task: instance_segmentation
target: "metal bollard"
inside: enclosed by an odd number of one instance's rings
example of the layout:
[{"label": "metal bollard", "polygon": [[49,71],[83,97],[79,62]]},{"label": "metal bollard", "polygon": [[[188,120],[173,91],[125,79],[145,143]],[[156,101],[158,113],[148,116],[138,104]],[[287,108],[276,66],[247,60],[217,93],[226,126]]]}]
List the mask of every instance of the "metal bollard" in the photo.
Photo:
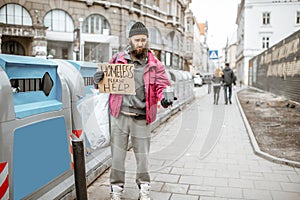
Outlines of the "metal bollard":
[{"label": "metal bollard", "polygon": [[79,200],[87,200],[87,190],[86,179],[85,160],[84,152],[83,141],[81,140],[72,140],[73,151],[74,167],[75,186],[76,192],[76,199]]}]

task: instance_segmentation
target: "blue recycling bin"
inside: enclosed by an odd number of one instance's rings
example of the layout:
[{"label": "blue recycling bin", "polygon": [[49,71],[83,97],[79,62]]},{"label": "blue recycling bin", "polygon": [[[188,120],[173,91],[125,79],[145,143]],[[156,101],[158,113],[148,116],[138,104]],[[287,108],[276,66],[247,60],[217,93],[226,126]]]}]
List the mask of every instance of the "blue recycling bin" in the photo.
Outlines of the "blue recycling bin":
[{"label": "blue recycling bin", "polygon": [[57,71],[58,65],[51,61],[42,58],[10,55],[0,54],[0,118],[0,162],[7,162],[9,167],[9,199],[19,199],[28,198],[35,199],[48,190],[54,185],[64,179],[64,176],[72,174],[68,134],[71,132],[70,110],[69,94],[67,86],[59,78]]},{"label": "blue recycling bin", "polygon": [[68,62],[72,64],[80,73],[82,76],[84,80],[84,83],[86,91],[86,95],[90,95],[92,94],[91,89],[94,89],[93,78],[93,76],[97,70],[98,66],[98,63],[89,62],[79,61],[68,60]]}]

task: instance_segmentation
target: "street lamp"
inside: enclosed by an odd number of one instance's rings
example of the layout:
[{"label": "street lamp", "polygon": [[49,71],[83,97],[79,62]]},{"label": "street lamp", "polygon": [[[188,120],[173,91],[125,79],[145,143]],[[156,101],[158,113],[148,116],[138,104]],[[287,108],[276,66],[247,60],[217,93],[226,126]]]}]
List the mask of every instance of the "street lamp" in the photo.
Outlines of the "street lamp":
[{"label": "street lamp", "polygon": [[82,27],[84,19],[81,17],[77,20],[79,20],[79,27],[80,31],[79,38],[80,43],[79,54],[79,60],[82,61],[83,59],[83,51],[84,53],[83,48],[82,33]]}]

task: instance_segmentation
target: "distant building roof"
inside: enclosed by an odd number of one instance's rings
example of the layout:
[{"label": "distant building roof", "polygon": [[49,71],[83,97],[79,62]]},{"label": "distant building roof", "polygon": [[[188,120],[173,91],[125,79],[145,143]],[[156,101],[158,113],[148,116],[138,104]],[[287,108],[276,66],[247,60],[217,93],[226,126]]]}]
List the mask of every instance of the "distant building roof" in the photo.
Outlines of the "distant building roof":
[{"label": "distant building roof", "polygon": [[200,32],[201,35],[205,35],[205,23],[198,23],[198,25]]}]

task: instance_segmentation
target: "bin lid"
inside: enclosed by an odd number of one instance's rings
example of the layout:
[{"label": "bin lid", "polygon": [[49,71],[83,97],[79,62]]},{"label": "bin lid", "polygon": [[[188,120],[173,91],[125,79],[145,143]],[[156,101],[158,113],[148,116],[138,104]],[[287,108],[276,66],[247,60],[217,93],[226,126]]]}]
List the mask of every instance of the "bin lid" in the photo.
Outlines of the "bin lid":
[{"label": "bin lid", "polygon": [[68,60],[66,60],[72,64],[79,70],[82,68],[93,68],[97,69],[98,67],[98,63],[90,62],[80,61]]},{"label": "bin lid", "polygon": [[178,70],[169,70],[169,72],[171,75],[172,80],[175,82],[181,81],[183,78],[181,74]]},{"label": "bin lid", "polygon": [[66,60],[70,63],[80,72],[83,77],[92,77],[98,68],[98,63],[90,62],[80,61],[68,60]]},{"label": "bin lid", "polygon": [[18,66],[22,66],[27,67],[25,66],[40,65],[52,67],[57,67],[57,63],[56,65],[53,61],[42,58],[37,57],[23,56],[14,55],[4,54],[0,54],[0,64],[4,70],[9,65],[13,65],[17,64]]}]

